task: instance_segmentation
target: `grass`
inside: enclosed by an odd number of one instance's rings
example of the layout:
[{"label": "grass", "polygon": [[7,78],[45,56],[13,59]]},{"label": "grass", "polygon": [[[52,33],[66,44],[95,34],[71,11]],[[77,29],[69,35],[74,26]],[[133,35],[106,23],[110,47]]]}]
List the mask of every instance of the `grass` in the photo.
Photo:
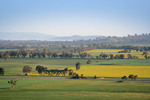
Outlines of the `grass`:
[{"label": "grass", "polygon": [[[113,80],[107,79],[107,78],[103,80],[95,79],[97,80],[88,79],[90,80],[80,80],[60,79],[39,79],[30,80],[32,79],[18,80],[16,87],[14,88],[16,89],[7,89],[9,88],[9,84],[5,84],[8,86],[5,86],[1,84],[0,87],[1,95],[0,93],[0,98],[3,100],[27,100],[25,99],[32,100],[40,100],[40,99],[44,100],[48,99],[59,100],[77,100],[75,99],[81,100],[85,99],[89,100],[93,99],[96,100],[100,99],[105,100],[105,99],[114,100],[126,99],[131,100],[148,100],[150,97],[149,92],[150,94],[150,84],[146,83],[143,83],[143,79],[139,79],[139,81],[130,81],[122,83],[120,83],[116,82],[120,79],[116,78],[113,78]],[[0,80],[0,82],[4,84],[5,83],[8,81],[4,79],[5,80]],[[147,82],[150,82],[150,79],[148,79]]]},{"label": "grass", "polygon": [[[91,66],[105,68],[100,70],[106,70],[114,68],[119,70],[119,68],[126,68],[130,67],[134,69],[138,65],[141,69],[143,65],[144,66],[143,70],[145,69],[145,71],[149,71],[149,69],[146,70],[145,67],[149,68],[150,62],[150,60],[140,59],[131,59],[133,60],[127,59],[105,60],[90,59],[92,60],[92,64],[87,64],[85,63],[89,60],[87,59],[33,59],[25,58],[19,59],[15,58],[17,59],[7,59],[9,60],[5,61],[2,59],[0,59],[0,67],[6,68],[5,69],[5,74],[4,76],[0,76],[0,99],[3,100],[48,100],[46,99],[55,100],[92,100],[90,99],[97,100],[118,100],[122,99],[129,100],[149,100],[150,98],[150,78],[138,78],[137,81],[131,81],[129,80],[125,82],[118,82],[121,81],[121,80],[120,76],[115,78],[109,77],[104,78],[103,80],[99,78],[95,80],[91,78],[89,79],[68,79],[68,77],[61,77],[39,76],[25,76],[21,75],[22,73],[22,67],[26,65],[30,65],[33,69],[33,73],[38,72],[34,70],[37,65],[42,65],[46,67],[48,67],[48,69],[64,68],[68,67],[72,68],[73,66],[75,69],[75,63],[77,62],[81,62],[81,71],[84,66],[86,70],[87,68],[85,67],[89,67]],[[12,86],[6,82],[10,81],[11,80],[17,80],[17,84],[14,89],[8,89]],[[121,65],[116,65],[119,64]]]}]

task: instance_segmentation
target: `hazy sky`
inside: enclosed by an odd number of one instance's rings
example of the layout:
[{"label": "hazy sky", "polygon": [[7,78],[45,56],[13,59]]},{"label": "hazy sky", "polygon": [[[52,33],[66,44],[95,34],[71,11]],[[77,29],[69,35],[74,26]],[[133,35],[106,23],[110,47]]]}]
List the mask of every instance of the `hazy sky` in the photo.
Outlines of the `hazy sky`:
[{"label": "hazy sky", "polygon": [[124,36],[129,34],[133,34],[150,33],[150,0],[0,0],[0,32],[39,32],[43,33],[56,35],[60,36],[81,35],[112,35],[110,36],[115,35]]}]

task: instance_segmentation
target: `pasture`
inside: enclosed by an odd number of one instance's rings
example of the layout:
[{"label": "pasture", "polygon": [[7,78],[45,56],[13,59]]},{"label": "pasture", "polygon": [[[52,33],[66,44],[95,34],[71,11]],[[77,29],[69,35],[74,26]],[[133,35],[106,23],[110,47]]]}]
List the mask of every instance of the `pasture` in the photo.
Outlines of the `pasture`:
[{"label": "pasture", "polygon": [[[0,59],[0,67],[5,68],[5,74],[4,76],[0,76],[0,96],[1,100],[45,100],[49,99],[56,100],[85,100],[83,99],[90,100],[92,99],[97,100],[101,99],[104,100],[108,99],[111,100],[118,100],[122,99],[133,100],[149,100],[150,98],[150,78],[148,77],[143,78],[139,76],[139,77],[136,81],[132,81],[128,79],[128,81],[124,82],[120,82],[121,80],[120,76],[122,77],[123,74],[119,76],[112,76],[117,74],[114,72],[110,73],[112,77],[101,72],[110,70],[114,69],[119,71],[126,68],[127,70],[131,70],[133,72],[134,69],[139,68],[136,70],[141,70],[149,71],[150,60],[148,59],[121,59],[107,60],[103,60],[91,59],[92,63],[91,64],[87,64],[85,63],[89,60],[87,59],[50,59],[46,58],[44,59],[40,59],[36,58],[36,59],[23,58],[19,59],[15,58],[11,58],[6,61],[4,59]],[[22,70],[23,66],[28,65],[32,67],[32,73],[36,73],[38,72],[34,69],[37,65],[41,65],[47,67],[50,69],[75,68],[75,63],[77,62],[81,62],[81,68],[79,71],[79,75],[81,70],[83,75],[83,69],[87,70],[89,71],[86,71],[85,75],[97,67],[101,67],[100,72],[96,72],[101,74],[97,79],[93,79],[93,75],[89,76],[89,79],[71,79],[67,76],[68,77],[44,76],[26,76],[22,75]],[[11,80],[17,80],[17,84],[14,89],[10,89],[11,86],[7,82]],[[105,77],[102,80],[101,77]],[[89,68],[94,68],[90,70]],[[124,74],[128,75],[129,73]],[[98,70],[97,68],[96,71]]]}]

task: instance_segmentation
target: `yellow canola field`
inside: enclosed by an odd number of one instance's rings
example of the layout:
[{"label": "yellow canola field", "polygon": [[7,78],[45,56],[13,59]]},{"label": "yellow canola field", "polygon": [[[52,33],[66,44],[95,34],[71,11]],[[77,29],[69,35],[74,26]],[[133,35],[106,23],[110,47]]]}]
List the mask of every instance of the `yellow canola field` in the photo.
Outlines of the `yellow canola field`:
[{"label": "yellow canola field", "polygon": [[95,53],[108,52],[116,52],[123,51],[123,49],[92,49],[94,50],[86,51],[84,52],[89,53]]},{"label": "yellow canola field", "polygon": [[[138,56],[139,59],[145,59],[144,54],[143,56],[143,52],[136,52],[136,50],[131,50],[131,52],[129,53],[119,53],[117,52],[122,51],[125,49],[92,49],[94,50],[86,51],[84,52],[86,53],[90,53],[95,56],[97,56],[96,53],[97,53],[101,54],[100,53],[113,54],[114,56],[117,55],[124,54],[125,56],[126,59],[127,57],[127,55],[130,54],[133,56]],[[150,52],[148,52],[148,56],[150,56]]]},{"label": "yellow canola field", "polygon": [[138,77],[150,78],[150,66],[81,66],[81,68],[77,71],[74,69],[76,68],[72,68],[74,71],[75,72],[80,75],[83,74],[83,76],[90,77],[94,77],[96,75],[98,77],[120,77],[127,76],[131,74],[138,75]]}]

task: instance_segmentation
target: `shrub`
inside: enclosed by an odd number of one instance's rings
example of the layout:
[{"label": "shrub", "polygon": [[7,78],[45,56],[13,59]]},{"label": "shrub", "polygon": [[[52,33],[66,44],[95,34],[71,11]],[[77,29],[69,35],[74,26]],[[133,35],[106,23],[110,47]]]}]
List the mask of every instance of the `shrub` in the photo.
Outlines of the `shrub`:
[{"label": "shrub", "polygon": [[89,61],[88,59],[87,64],[91,64],[92,63],[90,59]]},{"label": "shrub", "polygon": [[95,74],[94,79],[96,79],[97,78]]},{"label": "shrub", "polygon": [[0,75],[4,75],[4,68],[0,68]]},{"label": "shrub", "polygon": [[124,81],[128,80],[127,79],[127,76],[123,76],[122,79]]},{"label": "shrub", "polygon": [[83,74],[81,74],[81,78],[83,78]]},{"label": "shrub", "polygon": [[127,77],[129,77],[129,79],[134,80],[136,80],[138,76],[139,75],[135,75],[131,74]]},{"label": "shrub", "polygon": [[32,67],[30,67],[27,65],[23,67],[23,73],[30,73],[32,71]]}]

